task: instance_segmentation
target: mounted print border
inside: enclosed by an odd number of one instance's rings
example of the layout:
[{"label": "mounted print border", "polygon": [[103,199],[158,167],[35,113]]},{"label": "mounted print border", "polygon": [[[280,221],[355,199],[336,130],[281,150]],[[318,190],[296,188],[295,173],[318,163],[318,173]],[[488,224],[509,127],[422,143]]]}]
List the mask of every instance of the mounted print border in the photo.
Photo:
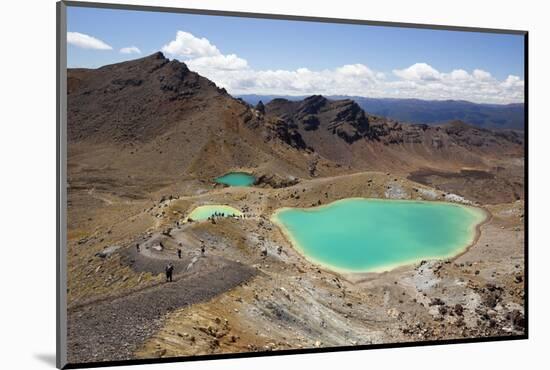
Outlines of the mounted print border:
[{"label": "mounted print border", "polygon": [[[57,368],[95,367],[528,339],[528,31],[114,4],[62,1],[57,4]],[[445,65],[445,57],[430,64],[430,54],[413,64],[394,66],[400,53],[384,48],[384,44],[423,42],[469,44],[478,59],[495,36],[494,71]],[[136,34],[141,27],[145,41],[155,43],[151,25],[156,21],[164,38],[155,50],[133,43],[126,32],[116,32],[110,40],[84,32],[98,28],[94,16],[110,31],[123,24],[116,12],[125,13]],[[355,37],[356,31],[382,50],[373,65],[346,39],[337,42],[330,35]],[[307,38],[316,32],[323,36],[326,50]],[[273,56],[260,39],[272,32]],[[293,40],[285,50],[284,37],[306,35]],[[240,44],[244,34],[251,45],[249,51]],[[339,62],[347,49],[352,57],[344,64]],[[286,58],[288,63],[279,68],[272,64]],[[517,65],[507,60],[513,49]],[[507,37],[514,36],[514,48],[508,46]]]}]

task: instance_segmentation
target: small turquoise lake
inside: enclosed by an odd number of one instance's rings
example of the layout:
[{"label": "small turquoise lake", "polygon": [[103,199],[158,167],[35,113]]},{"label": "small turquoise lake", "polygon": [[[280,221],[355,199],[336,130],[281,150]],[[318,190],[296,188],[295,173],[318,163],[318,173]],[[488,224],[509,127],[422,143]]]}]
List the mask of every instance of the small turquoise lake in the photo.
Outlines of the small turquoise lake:
[{"label": "small turquoise lake", "polygon": [[256,179],[253,175],[243,172],[231,172],[224,175],[214,179],[215,182],[226,185],[235,187],[252,186],[256,180]]},{"label": "small turquoise lake", "polygon": [[225,205],[204,205],[195,208],[187,217],[195,221],[201,221],[205,220],[214,215],[219,215],[223,214],[224,217],[233,216],[238,216],[243,215],[241,211],[233,207]]},{"label": "small turquoise lake", "polygon": [[386,271],[399,266],[418,262],[424,259],[440,259],[452,257],[464,251],[476,239],[477,225],[485,220],[486,216],[484,211],[478,208],[449,203],[419,201],[348,198],[321,207],[307,208],[284,208],[277,210],[271,218],[280,228],[296,249],[312,262],[339,272],[377,272]]}]

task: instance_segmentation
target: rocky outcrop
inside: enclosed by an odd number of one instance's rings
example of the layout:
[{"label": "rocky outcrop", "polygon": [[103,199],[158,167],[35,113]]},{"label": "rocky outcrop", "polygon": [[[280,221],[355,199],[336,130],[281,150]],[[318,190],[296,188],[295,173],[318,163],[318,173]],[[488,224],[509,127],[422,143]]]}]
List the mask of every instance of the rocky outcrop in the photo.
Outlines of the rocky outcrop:
[{"label": "rocky outcrop", "polygon": [[255,184],[256,186],[276,188],[282,188],[292,186],[298,184],[300,180],[293,176],[282,177],[277,175],[262,175],[257,178]]},{"label": "rocky outcrop", "polygon": [[107,247],[101,251],[96,253],[95,256],[101,258],[106,258],[110,256],[115,253],[115,252],[121,248],[122,247],[117,245],[113,245]]},{"label": "rocky outcrop", "polygon": [[[442,126],[431,126],[424,124],[405,124],[381,117],[367,114],[355,101],[349,99],[339,100],[331,100],[319,95],[313,95],[301,101],[291,101],[283,99],[274,99],[265,106],[266,114],[277,117],[285,122],[289,127],[298,129],[303,135],[309,132],[320,130],[338,137],[348,144],[352,144],[363,139],[369,142],[379,142],[386,145],[418,144],[437,150],[443,151],[454,145],[468,149],[474,149],[484,151],[490,151],[496,148],[508,148],[518,145],[523,145],[523,136],[521,132],[508,130],[494,131],[475,127],[460,121],[454,121]],[[316,147],[315,143],[309,141],[304,137],[307,146]]]},{"label": "rocky outcrop", "polygon": [[352,143],[366,136],[374,136],[369,130],[369,119],[365,112],[353,101],[348,99],[333,101],[319,95],[313,95],[299,102],[295,102],[282,99],[275,99],[266,105],[266,112],[271,115],[277,116],[281,119],[288,125],[304,131],[313,131],[321,129],[339,137],[349,143]]},{"label": "rocky outcrop", "polygon": [[320,123],[318,118],[314,115],[307,115],[302,118],[302,121],[301,121],[303,125],[305,130],[308,131],[316,130],[319,126]]},{"label": "rocky outcrop", "polygon": [[284,120],[277,119],[267,124],[266,140],[271,140],[276,138],[282,141],[295,149],[304,150],[308,147],[307,146],[300,133],[297,129],[287,124]]},{"label": "rocky outcrop", "polygon": [[496,131],[475,127],[467,124],[461,121],[453,121],[443,126],[444,132],[457,144],[462,146],[479,147],[494,147],[504,141],[522,145],[524,136],[522,132],[512,131],[508,130]]},{"label": "rocky outcrop", "polygon": [[367,135],[369,130],[369,120],[365,113],[356,103],[351,100],[345,100],[336,102],[334,107],[336,114],[334,118],[330,123],[328,129],[335,133],[349,143],[351,143]]}]

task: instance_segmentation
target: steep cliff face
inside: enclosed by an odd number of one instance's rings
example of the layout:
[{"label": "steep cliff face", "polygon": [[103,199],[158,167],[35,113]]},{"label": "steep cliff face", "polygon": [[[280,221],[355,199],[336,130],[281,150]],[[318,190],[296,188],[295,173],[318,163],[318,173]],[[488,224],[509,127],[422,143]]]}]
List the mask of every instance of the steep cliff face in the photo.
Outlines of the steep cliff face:
[{"label": "steep cliff face", "polygon": [[484,165],[481,156],[490,156],[506,154],[522,155],[523,133],[514,131],[495,131],[479,128],[457,121],[439,126],[431,126],[423,124],[404,124],[382,117],[368,114],[352,100],[330,100],[322,96],[315,95],[300,101],[291,101],[283,99],[275,99],[265,105],[266,114],[271,117],[277,117],[299,132],[306,146],[330,160],[355,167],[385,170],[396,168],[442,166],[452,165],[454,167]]},{"label": "steep cliff face", "polygon": [[325,130],[343,139],[350,144],[369,134],[369,121],[367,115],[356,103],[351,100],[347,100],[331,101],[320,95],[315,95],[302,100],[304,101],[295,102],[282,99],[276,99],[270,102],[267,106],[267,112],[273,115],[278,115],[291,126],[306,131]]}]

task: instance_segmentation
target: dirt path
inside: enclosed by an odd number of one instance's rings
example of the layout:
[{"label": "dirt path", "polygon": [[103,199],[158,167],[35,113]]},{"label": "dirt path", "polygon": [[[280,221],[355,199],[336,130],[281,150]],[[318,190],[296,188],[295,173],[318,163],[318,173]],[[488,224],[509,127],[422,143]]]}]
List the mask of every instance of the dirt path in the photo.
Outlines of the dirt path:
[{"label": "dirt path", "polygon": [[95,190],[97,189],[93,188],[88,191],[88,195],[92,196],[92,197],[102,201],[106,203],[108,205],[112,205],[113,203],[113,201],[104,196],[101,195],[96,193]]},{"label": "dirt path", "polygon": [[[132,359],[134,351],[148,338],[161,328],[164,317],[167,313],[179,308],[207,300],[248,280],[256,274],[256,270],[238,263],[214,256],[200,258],[193,264],[193,268],[186,272],[183,266],[190,261],[185,260],[175,261],[176,271],[185,271],[176,275],[174,282],[161,284],[126,296],[73,309],[68,312],[68,350],[70,363],[78,363]],[[163,271],[165,261],[151,259],[147,260],[138,258],[134,267],[138,270],[156,272]]]}]

